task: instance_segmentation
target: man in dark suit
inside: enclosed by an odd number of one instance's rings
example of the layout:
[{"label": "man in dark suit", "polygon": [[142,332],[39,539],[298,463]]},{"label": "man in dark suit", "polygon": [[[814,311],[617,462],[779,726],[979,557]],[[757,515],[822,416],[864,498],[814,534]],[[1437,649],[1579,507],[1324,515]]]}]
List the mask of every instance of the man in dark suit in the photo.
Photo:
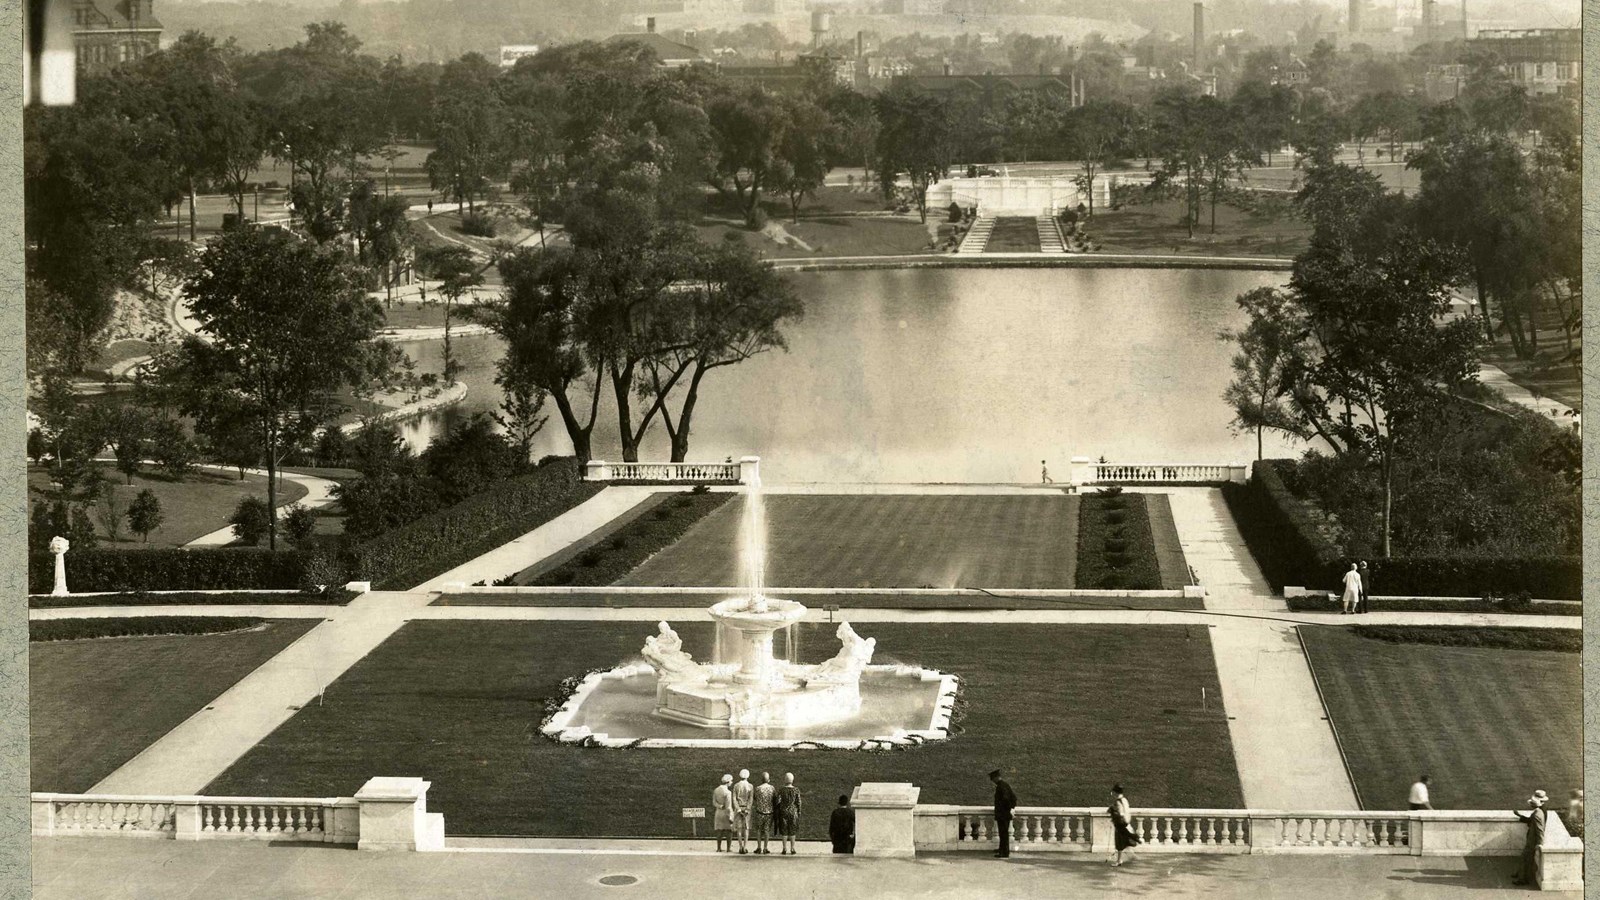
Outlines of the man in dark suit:
[{"label": "man in dark suit", "polygon": [[855,842],[855,812],[849,805],[850,795],[840,795],[838,799],[838,807],[832,811],[829,826],[829,833],[832,844],[832,852],[838,854],[853,854]]},{"label": "man in dark suit", "polygon": [[1010,845],[1012,813],[1017,804],[1016,795],[1008,783],[1003,779],[1001,770],[997,769],[988,774],[995,786],[994,805],[994,814],[1000,838],[999,850],[993,855],[997,858],[1008,858],[1010,854]]}]

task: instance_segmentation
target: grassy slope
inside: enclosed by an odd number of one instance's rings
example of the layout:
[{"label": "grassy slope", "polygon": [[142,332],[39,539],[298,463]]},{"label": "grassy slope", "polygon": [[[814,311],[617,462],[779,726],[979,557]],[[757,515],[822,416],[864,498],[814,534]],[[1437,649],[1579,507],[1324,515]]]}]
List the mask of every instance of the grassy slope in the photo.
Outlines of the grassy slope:
[{"label": "grassy slope", "polygon": [[[197,468],[181,482],[172,481],[147,467],[134,477],[132,486],[126,485],[124,476],[109,465],[105,465],[106,476],[116,484],[117,495],[124,510],[141,490],[149,488],[161,503],[164,520],[160,528],[151,533],[149,543],[145,544],[127,527],[125,517],[121,541],[113,546],[96,519],[96,527],[104,547],[127,549],[180,546],[211,532],[227,526],[227,519],[244,496],[266,496],[266,477],[250,475],[240,482],[236,472]],[[30,465],[28,474],[30,511],[33,503],[52,499],[49,476],[43,468]],[[291,503],[306,495],[305,487],[284,478],[277,494],[279,504]]]},{"label": "grassy slope", "polygon": [[1560,800],[1581,784],[1582,694],[1578,654],[1387,643],[1361,638],[1341,628],[1301,628],[1301,633],[1365,807],[1377,809],[1403,808],[1408,785],[1422,772],[1433,775],[1432,801],[1437,808],[1496,809],[1519,807],[1532,789],[1541,788]]},{"label": "grassy slope", "polygon": [[212,700],[315,625],[317,620],[297,621],[278,620],[257,631],[233,634],[92,639],[33,644],[29,648],[30,677],[31,785],[35,791],[84,792]]},{"label": "grassy slope", "polygon": [[[323,705],[304,708],[208,787],[208,794],[348,795],[376,772],[420,774],[432,781],[429,810],[444,813],[451,834],[680,835],[679,807],[705,805],[720,773],[741,768],[794,773],[807,798],[802,837],[820,838],[831,799],[863,781],[910,781],[922,787],[924,802],[983,804],[993,796],[984,773],[1003,764],[1024,805],[1103,805],[1110,782],[1123,780],[1141,806],[1237,807],[1243,803],[1223,710],[1200,710],[1200,686],[1219,696],[1207,631],[1203,627],[876,625],[861,631],[878,639],[878,661],[909,661],[958,673],[965,679],[965,732],[954,740],[914,750],[877,753],[799,751],[606,750],[557,744],[536,734],[545,706],[562,679],[635,657],[648,627],[600,623],[419,622],[410,624],[329,687]],[[808,626],[801,645],[812,662],[836,649],[824,626]],[[709,650],[710,626],[680,627],[687,649],[701,657]]]},{"label": "grassy slope", "polygon": [[[780,495],[767,498],[768,544],[766,583],[774,587],[912,587],[1072,588],[1077,526],[1077,497],[1060,494],[1034,496],[951,496],[895,495],[865,496]],[[729,586],[744,583],[738,558],[744,502],[736,500],[706,517],[680,540],[642,565],[618,584],[636,585]]]},{"label": "grassy slope", "polygon": [[1217,211],[1217,233],[1211,233],[1209,204],[1202,211],[1201,221],[1192,239],[1182,224],[1183,206],[1182,201],[1163,201],[1155,203],[1125,206],[1116,211],[1099,209],[1083,227],[1092,239],[1099,242],[1106,253],[1141,253],[1206,255],[1292,256],[1304,249],[1310,227],[1298,219],[1261,221],[1233,208],[1219,205]]}]

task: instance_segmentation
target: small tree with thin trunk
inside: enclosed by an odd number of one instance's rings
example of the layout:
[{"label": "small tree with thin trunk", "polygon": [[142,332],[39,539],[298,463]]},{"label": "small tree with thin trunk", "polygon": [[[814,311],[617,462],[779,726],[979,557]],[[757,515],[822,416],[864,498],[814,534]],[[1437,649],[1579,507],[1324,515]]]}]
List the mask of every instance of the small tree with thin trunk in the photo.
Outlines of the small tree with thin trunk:
[{"label": "small tree with thin trunk", "polygon": [[467,248],[460,246],[447,246],[434,249],[424,254],[419,261],[426,272],[440,281],[439,289],[444,313],[444,379],[446,383],[452,382],[457,370],[452,347],[452,329],[454,308],[464,294],[483,283],[482,268]]},{"label": "small tree with thin trunk", "polygon": [[1290,298],[1278,289],[1267,287],[1253,290],[1238,297],[1237,302],[1250,318],[1249,324],[1240,331],[1222,331],[1221,339],[1237,342],[1238,350],[1230,362],[1235,376],[1224,392],[1224,399],[1235,412],[1231,426],[1237,431],[1254,431],[1257,440],[1258,460],[1264,458],[1264,430],[1273,429],[1301,438],[1303,432],[1290,403],[1300,365],[1305,326],[1294,312]]},{"label": "small tree with thin trunk", "polygon": [[160,501],[150,489],[143,489],[129,505],[126,514],[131,531],[140,535],[143,541],[147,543],[150,533],[159,529],[164,520],[164,515]]}]

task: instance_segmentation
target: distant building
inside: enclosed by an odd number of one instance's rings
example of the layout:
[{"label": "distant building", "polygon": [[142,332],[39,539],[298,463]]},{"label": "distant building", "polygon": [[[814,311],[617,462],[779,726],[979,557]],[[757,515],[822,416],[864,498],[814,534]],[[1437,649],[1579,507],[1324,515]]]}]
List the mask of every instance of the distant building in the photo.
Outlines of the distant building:
[{"label": "distant building", "polygon": [[163,26],[153,13],[153,0],[74,0],[72,8],[74,40],[78,70],[84,74],[101,72],[125,62],[142,58],[159,50]]},{"label": "distant building", "polygon": [[654,51],[659,65],[665,68],[677,68],[710,62],[708,57],[698,49],[666,38],[656,32],[656,21],[654,17],[649,17],[646,24],[646,31],[642,33],[620,33],[605,39],[606,44],[637,43]]},{"label": "distant building", "polygon": [[1579,89],[1581,74],[1582,30],[1574,28],[1568,29],[1480,30],[1468,44],[1471,49],[1491,51],[1503,61],[1501,67],[1515,82],[1534,94],[1550,94],[1575,95]]},{"label": "distant building", "polygon": [[1429,66],[1424,76],[1424,94],[1430,102],[1437,103],[1455,99],[1459,96],[1466,81],[1468,67],[1463,64],[1452,64],[1440,65],[1436,64]]},{"label": "distant building", "polygon": [[504,68],[514,67],[518,60],[536,55],[540,49],[538,45],[501,45],[499,56],[499,65]]},{"label": "distant building", "polygon": [[1273,66],[1272,83],[1295,87],[1308,84],[1310,80],[1310,74],[1309,69],[1303,61],[1297,58],[1292,57],[1284,66]]}]

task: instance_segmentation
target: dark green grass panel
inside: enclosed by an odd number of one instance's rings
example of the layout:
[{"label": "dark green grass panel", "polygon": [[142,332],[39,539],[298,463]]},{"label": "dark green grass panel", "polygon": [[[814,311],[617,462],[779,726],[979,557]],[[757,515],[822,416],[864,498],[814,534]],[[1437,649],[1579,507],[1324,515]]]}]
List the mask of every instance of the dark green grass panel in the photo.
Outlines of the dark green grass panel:
[{"label": "dark green grass panel", "polygon": [[[1104,805],[1111,782],[1121,780],[1140,806],[1239,807],[1243,801],[1207,632],[1200,626],[862,625],[861,633],[878,638],[877,662],[915,662],[964,676],[965,733],[950,741],[913,750],[870,753],[838,751],[609,750],[555,744],[535,732],[561,679],[636,658],[649,623],[414,622],[328,687],[323,704],[300,711],[205,790],[215,795],[348,796],[373,775],[416,775],[432,781],[428,809],[444,813],[451,834],[674,836],[687,833],[680,808],[707,805],[719,775],[743,768],[794,773],[806,797],[803,837],[820,839],[833,798],[863,781],[908,781],[921,786],[923,802],[981,804],[993,798],[985,772],[1004,766],[1024,805]],[[828,625],[803,626],[803,658],[817,661],[837,650]],[[687,648],[701,658],[709,649],[711,629],[706,625],[680,627]],[[1201,687],[1209,687],[1210,709],[1201,709]]]},{"label": "dark green grass panel", "polygon": [[[768,541],[766,584],[772,587],[900,587],[1071,588],[1074,584],[1078,497],[1057,493],[1032,496],[956,495],[779,495],[766,498]],[[726,504],[704,518],[675,543],[617,582],[621,585],[731,586],[745,583],[739,556],[744,510],[743,499]]]},{"label": "dark green grass panel", "polygon": [[1579,655],[1568,653],[1391,643],[1363,638],[1339,627],[1301,627],[1300,631],[1365,808],[1404,809],[1409,785],[1423,772],[1433,776],[1431,799],[1436,808],[1475,809],[1520,809],[1533,789],[1544,789],[1561,804],[1570,790],[1582,787],[1582,700]]},{"label": "dark green grass panel", "polygon": [[72,793],[86,791],[322,621],[314,620],[271,620],[260,630],[229,634],[156,636],[88,639],[31,644],[29,648],[30,682],[31,790]]}]

